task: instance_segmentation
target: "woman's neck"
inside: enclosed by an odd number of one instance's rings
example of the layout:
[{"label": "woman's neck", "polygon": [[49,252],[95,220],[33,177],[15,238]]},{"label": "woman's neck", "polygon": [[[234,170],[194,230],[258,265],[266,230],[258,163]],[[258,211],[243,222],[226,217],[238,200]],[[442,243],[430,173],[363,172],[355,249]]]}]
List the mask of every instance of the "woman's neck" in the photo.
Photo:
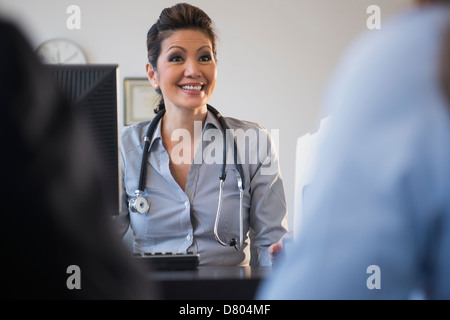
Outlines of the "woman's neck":
[{"label": "woman's neck", "polygon": [[200,121],[203,127],[206,120],[207,113],[207,109],[206,105],[203,107],[195,109],[167,108],[164,116],[162,120],[162,124],[163,136],[170,137],[175,130],[180,129],[188,130],[193,138],[194,134],[194,125],[196,121]]},{"label": "woman's neck", "polygon": [[[205,123],[207,112],[206,104],[203,108],[193,109],[177,109],[166,106],[166,112],[163,117],[161,125],[162,143],[169,155],[170,161],[169,166],[172,176],[182,189],[185,190],[187,179],[194,156],[201,139],[201,130],[199,130],[199,122],[202,130]],[[186,137],[186,131],[190,134]],[[180,129],[184,131],[175,132]]]}]

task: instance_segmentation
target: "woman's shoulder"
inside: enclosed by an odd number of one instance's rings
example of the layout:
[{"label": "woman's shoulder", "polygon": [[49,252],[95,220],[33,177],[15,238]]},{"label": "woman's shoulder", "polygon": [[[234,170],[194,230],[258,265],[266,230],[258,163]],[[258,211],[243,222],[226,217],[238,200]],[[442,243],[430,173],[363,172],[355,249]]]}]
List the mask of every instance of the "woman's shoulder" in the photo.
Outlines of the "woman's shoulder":
[{"label": "woman's shoulder", "polygon": [[235,132],[233,133],[238,136],[251,136],[255,134],[260,138],[265,138],[269,139],[269,144],[273,138],[271,133],[273,133],[272,130],[270,132],[262,125],[256,122],[238,119],[230,117],[224,117],[225,121],[231,130]]},{"label": "woman's shoulder", "polygon": [[144,121],[136,123],[122,127],[121,131],[121,135],[124,136],[136,135],[141,136],[141,133],[144,132],[145,128],[149,125],[150,121],[148,120],[146,121]]},{"label": "woman's shoulder", "polygon": [[128,146],[135,145],[139,145],[141,141],[143,136],[145,135],[145,131],[148,126],[150,122],[151,121],[143,121],[134,124],[122,127],[121,132],[121,139],[122,145],[126,145]]},{"label": "woman's shoulder", "polygon": [[224,117],[224,119],[227,124],[230,128],[231,129],[240,129],[244,130],[251,129],[262,130],[267,131],[262,125],[258,123],[245,120],[238,119],[230,117]]}]

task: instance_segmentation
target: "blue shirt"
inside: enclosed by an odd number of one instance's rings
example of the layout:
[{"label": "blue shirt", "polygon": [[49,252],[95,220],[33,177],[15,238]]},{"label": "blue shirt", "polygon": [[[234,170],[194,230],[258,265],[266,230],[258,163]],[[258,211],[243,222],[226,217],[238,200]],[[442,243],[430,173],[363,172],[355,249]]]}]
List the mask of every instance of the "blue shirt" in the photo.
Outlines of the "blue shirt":
[{"label": "blue shirt", "polygon": [[[132,213],[127,207],[129,198],[134,195],[137,188],[142,152],[143,139],[149,125],[149,121],[143,122],[123,128],[121,136],[122,178],[123,192],[121,213],[117,219],[124,234],[130,223],[134,234],[134,252],[184,252],[189,251],[200,254],[200,265],[248,265],[250,260],[248,232],[250,228],[255,232],[254,243],[258,256],[257,265],[270,265],[271,261],[268,252],[268,247],[279,240],[286,231],[285,224],[287,210],[283,185],[278,163],[278,158],[270,135],[267,130],[256,124],[229,118],[224,118],[230,129],[259,138],[259,140],[247,139],[248,145],[242,148],[238,147],[243,170],[245,187],[243,200],[244,212],[244,246],[238,251],[233,247],[221,246],[216,240],[213,232],[219,196],[219,179],[222,156],[222,143],[212,145],[221,127],[216,118],[209,111],[202,132],[202,140],[191,165],[184,192],[172,177],[169,167],[169,156],[163,145],[161,137],[161,121],[159,122],[150,144],[150,153],[145,184],[145,196],[150,202],[149,214]],[[219,225],[219,235],[224,241],[239,237],[239,193],[235,174],[228,169],[235,167],[232,155],[228,150],[229,157],[227,163],[228,174],[224,186],[222,214]],[[264,151],[259,147],[267,145]],[[268,144],[261,144],[262,139]]]},{"label": "blue shirt", "polygon": [[321,147],[314,180],[304,194],[304,215],[296,242],[259,293],[260,299],[407,299],[415,297],[450,299],[450,108],[440,88],[439,62],[444,31],[449,21],[449,11],[440,6],[410,11],[383,25],[381,31],[373,31],[359,39],[344,58],[333,79],[326,100],[325,110],[333,113],[328,133]]}]

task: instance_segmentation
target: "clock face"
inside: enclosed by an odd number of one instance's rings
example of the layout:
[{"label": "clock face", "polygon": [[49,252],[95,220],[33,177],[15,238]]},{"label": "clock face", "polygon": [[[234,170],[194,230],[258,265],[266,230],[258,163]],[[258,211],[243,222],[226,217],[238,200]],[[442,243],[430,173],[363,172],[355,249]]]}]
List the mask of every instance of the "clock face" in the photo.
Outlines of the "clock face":
[{"label": "clock face", "polygon": [[44,43],[38,48],[36,52],[42,63],[53,64],[83,64],[88,63],[84,53],[80,47],[76,44],[70,41],[62,39],[53,39],[55,40],[50,40]]}]

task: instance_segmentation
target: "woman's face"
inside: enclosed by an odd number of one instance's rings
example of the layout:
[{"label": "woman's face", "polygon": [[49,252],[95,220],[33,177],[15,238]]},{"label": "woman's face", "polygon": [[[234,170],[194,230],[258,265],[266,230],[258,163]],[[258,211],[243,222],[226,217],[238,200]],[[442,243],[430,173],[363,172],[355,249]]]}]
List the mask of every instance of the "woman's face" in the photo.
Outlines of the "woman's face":
[{"label": "woman's face", "polygon": [[162,42],[160,55],[157,61],[157,68],[156,72],[148,62],[147,67],[147,74],[152,85],[157,85],[161,90],[163,95],[166,108],[174,108],[195,109],[205,107],[211,96],[215,88],[217,73],[217,68],[213,53],[211,41],[206,34],[198,30],[177,30]]}]

